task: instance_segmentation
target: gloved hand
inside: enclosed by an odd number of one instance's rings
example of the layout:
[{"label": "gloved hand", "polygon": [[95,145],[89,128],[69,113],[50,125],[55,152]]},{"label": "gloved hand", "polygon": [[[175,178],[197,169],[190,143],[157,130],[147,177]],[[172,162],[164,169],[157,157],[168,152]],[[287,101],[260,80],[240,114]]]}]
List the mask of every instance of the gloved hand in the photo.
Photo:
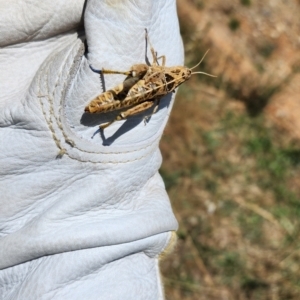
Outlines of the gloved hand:
[{"label": "gloved hand", "polygon": [[[158,269],[158,257],[168,244],[177,225],[161,178],[158,173],[161,161],[158,145],[172,105],[171,94],[162,99],[159,110],[145,126],[142,116],[137,115],[125,121],[115,122],[101,133],[97,126],[111,115],[85,115],[84,108],[88,102],[103,91],[102,82],[97,74],[91,70],[90,65],[97,69],[128,70],[133,64],[145,62],[145,28],[158,55],[166,55],[168,65],[182,65],[183,51],[178,25],[175,0],[125,0],[88,0],[85,8],[83,0],[7,1],[0,0],[0,63],[1,67],[0,78],[0,159],[1,163],[0,204],[0,299],[28,300],[55,299],[163,299],[162,286]],[[111,88],[124,80],[124,75],[104,75],[106,89]],[[83,18],[85,32],[81,31]],[[84,33],[88,43],[84,46]],[[149,46],[147,56],[151,58]]]}]

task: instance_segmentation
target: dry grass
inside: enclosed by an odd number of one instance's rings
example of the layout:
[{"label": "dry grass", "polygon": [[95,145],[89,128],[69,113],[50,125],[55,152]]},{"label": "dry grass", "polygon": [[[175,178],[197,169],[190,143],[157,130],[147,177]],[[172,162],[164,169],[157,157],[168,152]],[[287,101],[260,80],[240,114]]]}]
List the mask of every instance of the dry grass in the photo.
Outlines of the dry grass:
[{"label": "dry grass", "polygon": [[[166,128],[161,144],[164,161],[161,171],[180,227],[178,232],[179,240],[175,251],[162,262],[161,266],[165,281],[166,298],[172,300],[213,299],[267,299],[274,300],[299,299],[300,291],[300,190],[299,186],[300,170],[300,144],[273,125],[263,113],[263,108],[268,105],[270,99],[276,92],[269,93],[269,86],[265,87],[264,106],[254,115],[249,112],[248,104],[233,93],[230,84],[219,84],[226,81],[221,73],[218,80],[196,76],[180,88],[170,120]],[[184,41],[192,51],[187,50],[187,62],[193,62],[204,52],[203,43],[196,38],[191,42],[190,37],[193,32],[183,30]],[[198,1],[198,9],[203,10],[203,1]],[[209,62],[205,67],[205,71],[211,72]],[[251,102],[252,98],[249,93],[247,101]]]}]

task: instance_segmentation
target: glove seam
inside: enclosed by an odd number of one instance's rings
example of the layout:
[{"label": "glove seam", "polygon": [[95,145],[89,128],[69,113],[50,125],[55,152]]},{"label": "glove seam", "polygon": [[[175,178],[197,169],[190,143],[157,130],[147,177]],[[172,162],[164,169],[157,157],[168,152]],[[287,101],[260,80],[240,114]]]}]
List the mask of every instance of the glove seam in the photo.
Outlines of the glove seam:
[{"label": "glove seam", "polygon": [[[143,159],[150,154],[153,150],[153,143],[157,142],[157,138],[150,143],[142,147],[136,149],[125,151],[112,151],[108,152],[94,151],[89,151],[81,148],[77,146],[73,140],[69,138],[64,128],[63,127],[63,123],[61,119],[62,114],[63,100],[63,93],[69,84],[70,74],[72,72],[72,68],[74,68],[74,59],[70,66],[68,63],[70,56],[76,45],[74,45],[69,51],[61,67],[61,69],[54,84],[54,88],[52,92],[50,92],[50,88],[48,84],[49,68],[45,71],[46,67],[50,64],[44,64],[40,71],[40,74],[38,78],[38,96],[42,111],[43,114],[52,135],[52,137],[56,145],[59,150],[58,156],[56,157],[61,157],[65,154],[72,159],[74,159],[82,162],[86,162],[99,163],[94,161],[86,159],[81,160],[81,159],[73,157],[62,144],[61,139],[57,135],[57,133],[53,126],[54,122],[57,124],[59,130],[63,136],[65,142],[69,144],[73,148],[85,153],[94,154],[128,154],[138,152],[142,150],[146,150],[150,148],[152,150],[144,155],[134,159],[130,159],[123,161],[119,161],[117,162],[112,160],[100,163],[112,163],[114,164],[131,162]],[[59,86],[58,84],[66,67],[68,76],[63,82],[60,94],[59,98],[60,106],[59,104],[58,117],[54,111],[54,102],[56,87]],[[50,106],[49,111],[49,116],[47,116],[46,108],[41,99],[42,97],[46,98]],[[41,90],[42,82],[44,82],[46,87],[46,95],[42,96]],[[83,48],[79,47],[77,53],[81,52]]]}]

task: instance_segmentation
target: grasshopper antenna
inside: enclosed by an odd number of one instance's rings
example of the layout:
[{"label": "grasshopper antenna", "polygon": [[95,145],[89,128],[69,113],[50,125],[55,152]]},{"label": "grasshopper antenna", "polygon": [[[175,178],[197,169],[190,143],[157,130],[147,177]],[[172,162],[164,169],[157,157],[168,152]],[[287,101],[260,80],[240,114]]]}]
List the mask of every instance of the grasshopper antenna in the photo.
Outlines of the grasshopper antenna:
[{"label": "grasshopper antenna", "polygon": [[198,64],[191,68],[190,69],[192,70],[199,66],[202,62],[209,51],[211,49],[208,49],[205,53],[202,58]]},{"label": "grasshopper antenna", "polygon": [[202,74],[212,77],[216,78],[217,76],[207,73],[203,72],[193,72],[190,74]]}]

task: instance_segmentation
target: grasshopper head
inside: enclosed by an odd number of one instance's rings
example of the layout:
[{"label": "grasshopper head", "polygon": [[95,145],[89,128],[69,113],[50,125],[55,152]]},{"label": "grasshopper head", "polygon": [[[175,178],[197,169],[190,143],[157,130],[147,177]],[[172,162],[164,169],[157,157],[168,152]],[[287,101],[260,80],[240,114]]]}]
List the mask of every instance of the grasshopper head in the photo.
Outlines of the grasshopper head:
[{"label": "grasshopper head", "polygon": [[173,67],[171,72],[173,79],[175,82],[176,86],[178,86],[189,79],[191,77],[192,73],[192,72],[189,68],[180,66],[181,67]]},{"label": "grasshopper head", "polygon": [[192,73],[190,69],[186,67],[181,66],[177,66],[175,67],[165,68],[164,73],[164,77],[166,81],[166,84],[168,92],[171,92],[180,85],[186,81],[191,77]]},{"label": "grasshopper head", "polygon": [[183,67],[181,71],[180,77],[182,78],[182,82],[184,82],[188,80],[191,76],[192,74],[192,70],[187,67]]}]

